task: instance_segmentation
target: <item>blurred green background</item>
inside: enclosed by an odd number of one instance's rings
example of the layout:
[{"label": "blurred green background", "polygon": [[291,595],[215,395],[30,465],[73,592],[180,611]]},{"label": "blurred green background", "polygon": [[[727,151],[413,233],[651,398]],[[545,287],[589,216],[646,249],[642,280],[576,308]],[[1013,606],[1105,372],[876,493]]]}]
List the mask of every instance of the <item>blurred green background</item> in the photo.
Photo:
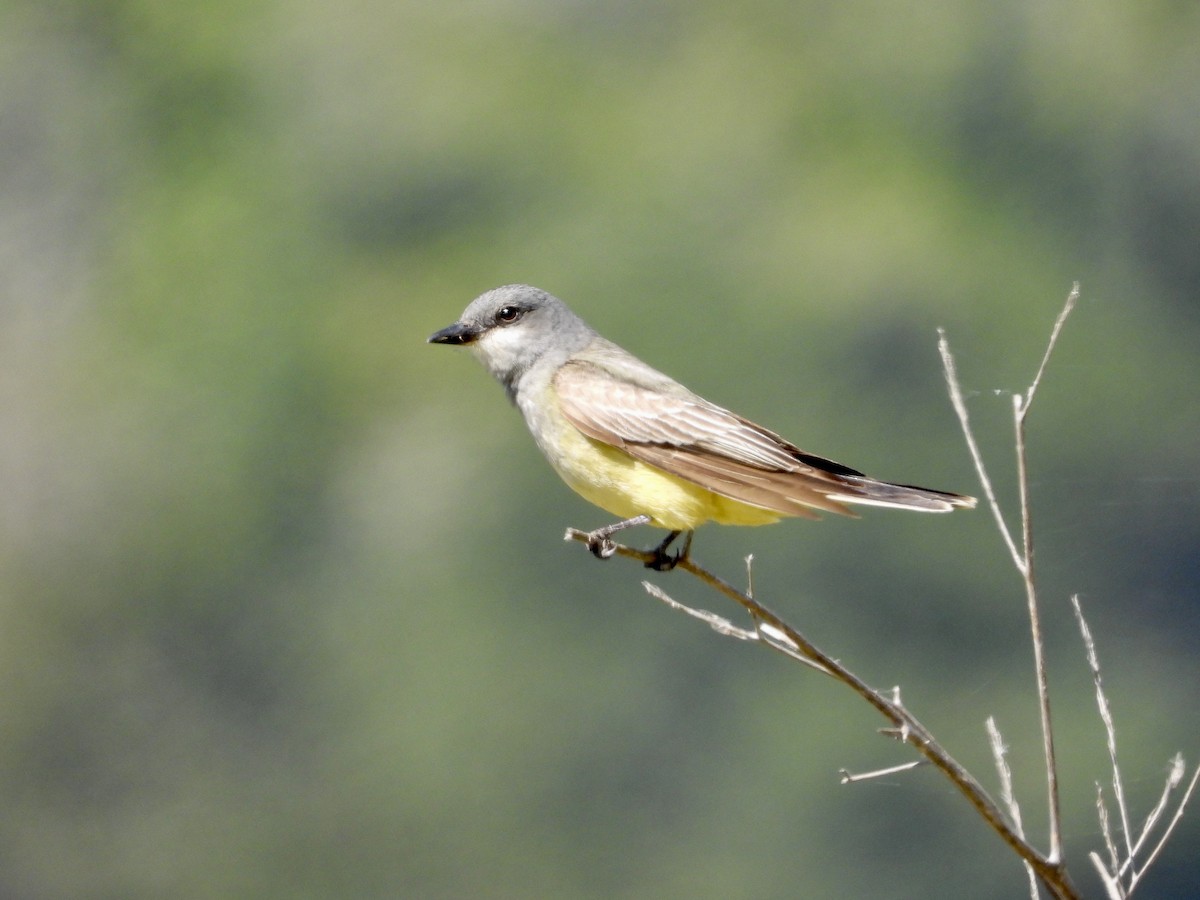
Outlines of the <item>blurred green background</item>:
[{"label": "blurred green background", "polygon": [[[498,388],[468,356],[422,343],[483,289],[523,280],[556,292],[602,332],[699,391],[820,453],[884,478],[979,493],[939,373],[935,327],[948,328],[982,443],[1012,512],[1011,394],[1026,387],[1072,280],[1084,290],[1030,419],[1033,489],[1071,865],[1081,888],[1100,895],[1085,853],[1101,848],[1093,783],[1109,781],[1102,732],[1067,596],[1080,592],[1100,647],[1136,820],[1152,807],[1174,752],[1198,762],[1200,657],[1200,6],[1163,1],[958,4],[783,2],[313,2],[7,1],[0,12],[0,889],[2,897],[1006,898],[1024,895],[1020,865],[932,770],[842,788],[836,772],[900,763],[911,754],[873,733],[881,722],[834,684],[781,658],[713,634],[646,597],[629,562],[599,563],[560,535],[609,520],[556,481]],[[753,552],[757,595],[879,688],[902,684],[906,702],[987,785],[995,785],[982,722],[995,714],[1009,744],[1028,830],[1045,837],[1039,742],[1022,593],[986,510],[932,518],[869,510],[863,519],[699,532],[696,557],[735,582]],[[1200,895],[1195,808],[1144,884],[1155,898]],[[733,613],[679,574],[651,577],[681,600]]]}]

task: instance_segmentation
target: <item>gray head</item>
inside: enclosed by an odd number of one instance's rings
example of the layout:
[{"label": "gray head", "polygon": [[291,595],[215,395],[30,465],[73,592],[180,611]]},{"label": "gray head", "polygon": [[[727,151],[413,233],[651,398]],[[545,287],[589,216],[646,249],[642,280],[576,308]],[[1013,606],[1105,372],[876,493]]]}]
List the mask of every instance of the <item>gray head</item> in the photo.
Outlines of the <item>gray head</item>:
[{"label": "gray head", "polygon": [[537,363],[558,367],[572,354],[586,346],[595,336],[595,332],[560,300],[547,292],[528,285],[514,284],[496,288],[479,296],[468,305],[458,322],[431,335],[427,342],[454,345],[467,345],[513,398],[522,375]]}]

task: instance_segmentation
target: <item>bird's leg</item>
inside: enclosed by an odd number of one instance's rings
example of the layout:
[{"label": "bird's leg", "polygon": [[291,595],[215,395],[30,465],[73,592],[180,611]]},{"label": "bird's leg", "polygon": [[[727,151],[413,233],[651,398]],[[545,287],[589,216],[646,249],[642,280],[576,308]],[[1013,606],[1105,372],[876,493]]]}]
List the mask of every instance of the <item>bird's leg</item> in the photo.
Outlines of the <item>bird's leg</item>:
[{"label": "bird's leg", "polygon": [[593,555],[600,559],[607,559],[615,553],[616,545],[611,539],[611,535],[627,528],[650,523],[652,517],[643,514],[593,530],[587,534],[586,545]]},{"label": "bird's leg", "polygon": [[682,532],[673,530],[652,552],[654,558],[645,563],[646,567],[659,571],[670,571],[681,561],[688,557],[694,534],[694,530],[688,530],[682,549],[674,554],[670,554],[666,551],[670,545]]}]

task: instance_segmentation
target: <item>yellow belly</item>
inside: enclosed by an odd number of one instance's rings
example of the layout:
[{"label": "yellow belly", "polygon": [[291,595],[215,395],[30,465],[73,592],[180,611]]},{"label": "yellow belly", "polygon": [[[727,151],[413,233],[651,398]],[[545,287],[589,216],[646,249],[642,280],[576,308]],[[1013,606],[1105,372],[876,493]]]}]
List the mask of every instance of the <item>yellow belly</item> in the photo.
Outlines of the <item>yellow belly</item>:
[{"label": "yellow belly", "polygon": [[556,456],[551,462],[568,485],[587,500],[622,519],[644,514],[649,515],[654,525],[669,530],[690,530],[708,521],[732,525],[758,525],[778,522],[779,513],[729,499],[636,459],[619,449],[587,437],[569,425],[561,434]]}]

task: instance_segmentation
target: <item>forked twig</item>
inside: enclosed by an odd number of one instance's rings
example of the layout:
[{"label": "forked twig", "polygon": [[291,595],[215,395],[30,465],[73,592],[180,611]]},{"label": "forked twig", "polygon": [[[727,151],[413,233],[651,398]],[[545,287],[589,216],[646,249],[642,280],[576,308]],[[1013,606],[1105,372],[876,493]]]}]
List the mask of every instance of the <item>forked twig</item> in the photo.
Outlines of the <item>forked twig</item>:
[{"label": "forked twig", "polygon": [[1109,857],[1109,866],[1105,866],[1097,853],[1089,856],[1100,873],[1110,896],[1119,900],[1129,897],[1155,860],[1180,820],[1200,777],[1200,766],[1196,769],[1175,812],[1152,849],[1139,866],[1138,856],[1146,845],[1167,808],[1172,794],[1182,782],[1186,771],[1182,756],[1178,753],[1174,758],[1160,798],[1146,818],[1135,840],[1131,828],[1117,754],[1115,724],[1103,686],[1100,666],[1094,640],[1083,613],[1078,596],[1072,596],[1071,601],[1081,633],[1087,659],[1093,677],[1097,704],[1106,735],[1106,743],[1110,759],[1113,793],[1120,818],[1125,856],[1122,860],[1112,833],[1107,806],[1101,786],[1097,782],[1097,806],[1101,827]]},{"label": "forked twig", "polygon": [[[1159,854],[1181,819],[1185,809],[1200,781],[1200,767],[1197,767],[1170,821],[1167,825],[1155,846],[1148,856],[1137,877],[1140,878],[1152,864]],[[1182,774],[1182,758],[1177,756],[1178,764],[1175,770]],[[1167,789],[1167,793],[1174,788],[1169,779]],[[1131,892],[1136,881],[1129,886]],[[1150,827],[1149,822],[1146,827]]]},{"label": "forked twig", "polygon": [[1024,572],[1024,564],[997,500],[995,492],[969,422],[969,415],[959,382],[955,361],[949,349],[949,343],[944,329],[939,328],[939,348],[952,406],[960,422],[966,443],[985,495],[1000,533],[1018,570]]},{"label": "forked twig", "polygon": [[1047,672],[1034,569],[1034,549],[1029,494],[1025,426],[1032,402],[1067,318],[1078,300],[1080,287],[1076,282],[1057,318],[1038,369],[1025,397],[1016,394],[1013,399],[1021,526],[1021,546],[1018,550],[1008,529],[974,438],[953,359],[944,330],[940,331],[939,346],[952,401],[986,495],[1003,537],[1024,584],[1034,654],[1035,676],[1037,683],[1047,789],[1050,848],[1048,858],[1056,863],[1062,860],[1061,808]]}]

